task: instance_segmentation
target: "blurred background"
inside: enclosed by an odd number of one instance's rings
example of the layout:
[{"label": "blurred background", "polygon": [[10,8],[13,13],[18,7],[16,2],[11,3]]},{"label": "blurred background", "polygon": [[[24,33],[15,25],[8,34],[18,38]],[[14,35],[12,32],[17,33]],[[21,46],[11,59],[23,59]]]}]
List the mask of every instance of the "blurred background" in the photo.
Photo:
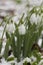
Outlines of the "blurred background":
[{"label": "blurred background", "polygon": [[[26,0],[23,0],[21,4],[20,2],[22,1],[20,0],[0,0],[0,14],[1,18],[3,16],[5,16],[9,14],[15,14],[15,12],[19,11],[20,14],[26,4]],[[20,10],[21,10],[21,11],[20,12]]]},{"label": "blurred background", "polygon": [[26,13],[29,6],[35,6],[33,5],[39,6],[43,4],[43,0],[0,0],[0,18],[2,18],[6,16],[7,15],[19,15],[19,17],[22,13]]}]

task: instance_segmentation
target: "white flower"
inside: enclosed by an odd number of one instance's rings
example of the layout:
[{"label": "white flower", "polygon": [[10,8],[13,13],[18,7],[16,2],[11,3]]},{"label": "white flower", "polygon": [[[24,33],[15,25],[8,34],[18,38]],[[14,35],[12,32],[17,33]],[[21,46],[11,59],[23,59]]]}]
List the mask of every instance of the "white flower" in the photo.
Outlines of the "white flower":
[{"label": "white flower", "polygon": [[8,24],[7,23],[6,31],[8,31],[10,33],[14,33],[15,31],[15,25],[12,23]]},{"label": "white flower", "polygon": [[43,65],[43,58],[39,63],[38,65]]},{"label": "white flower", "polygon": [[37,23],[41,22],[41,17],[37,14],[36,16],[36,13],[33,13],[30,18],[30,21],[33,25],[33,23],[37,24]]},{"label": "white flower", "polygon": [[17,42],[17,37],[15,35],[15,42]]},{"label": "white flower", "polygon": [[42,43],[42,39],[39,39],[38,42],[39,47],[41,47]]},{"label": "white flower", "polygon": [[18,29],[20,35],[24,35],[26,33],[26,29],[24,25],[25,24],[23,24],[19,26]]},{"label": "white flower", "polygon": [[29,1],[29,5],[32,6],[40,6],[42,4],[43,0],[27,0]]},{"label": "white flower", "polygon": [[36,57],[32,56],[31,57],[32,62],[34,62],[38,59]]}]

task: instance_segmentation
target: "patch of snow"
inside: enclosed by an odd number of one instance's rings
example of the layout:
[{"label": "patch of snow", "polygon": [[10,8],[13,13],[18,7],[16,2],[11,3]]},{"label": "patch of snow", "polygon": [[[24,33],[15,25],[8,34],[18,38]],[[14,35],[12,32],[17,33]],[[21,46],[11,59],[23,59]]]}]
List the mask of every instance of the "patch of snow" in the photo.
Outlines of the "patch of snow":
[{"label": "patch of snow", "polygon": [[11,65],[11,64],[4,60],[6,59],[2,58],[1,61],[0,65]]},{"label": "patch of snow", "polygon": [[12,19],[14,23],[19,24],[19,17],[18,16],[14,16]]}]

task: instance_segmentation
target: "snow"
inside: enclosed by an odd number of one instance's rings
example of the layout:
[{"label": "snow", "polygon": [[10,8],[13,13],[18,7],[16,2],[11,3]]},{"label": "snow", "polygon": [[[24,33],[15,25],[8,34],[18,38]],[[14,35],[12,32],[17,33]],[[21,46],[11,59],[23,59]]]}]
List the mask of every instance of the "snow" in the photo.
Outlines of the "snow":
[{"label": "snow", "polygon": [[0,65],[11,65],[11,64],[4,60],[6,59],[2,58],[1,61]]},{"label": "snow", "polygon": [[14,16],[12,19],[14,23],[19,24],[19,17],[18,16]]}]

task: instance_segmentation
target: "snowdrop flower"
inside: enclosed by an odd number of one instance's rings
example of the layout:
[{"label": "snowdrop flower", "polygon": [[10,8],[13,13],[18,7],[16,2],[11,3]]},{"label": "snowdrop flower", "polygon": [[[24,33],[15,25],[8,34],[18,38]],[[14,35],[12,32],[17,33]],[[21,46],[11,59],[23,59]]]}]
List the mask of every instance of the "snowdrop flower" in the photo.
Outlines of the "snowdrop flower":
[{"label": "snowdrop flower", "polygon": [[43,58],[39,63],[38,65],[43,65]]},{"label": "snowdrop flower", "polygon": [[38,59],[36,57],[32,56],[31,57],[32,62],[34,62]]},{"label": "snowdrop flower", "polygon": [[20,35],[24,35],[26,33],[26,29],[24,25],[25,24],[23,24],[19,26],[18,29]]},{"label": "snowdrop flower", "polygon": [[29,5],[32,6],[40,6],[42,4],[43,0],[27,0],[29,1]]},{"label": "snowdrop flower", "polygon": [[6,31],[8,31],[10,33],[14,33],[15,31],[15,25],[12,23],[8,24],[7,23]]},{"label": "snowdrop flower", "polygon": [[42,39],[39,39],[38,42],[39,47],[41,47],[42,43]]},{"label": "snowdrop flower", "polygon": [[33,25],[33,23],[37,24],[37,23],[41,22],[41,17],[37,14],[36,16],[36,13],[33,13],[30,18],[30,21]]},{"label": "snowdrop flower", "polygon": [[4,30],[3,26],[0,26],[0,38],[2,38],[3,30]]},{"label": "snowdrop flower", "polygon": [[31,59],[27,57],[23,60],[23,64],[26,60],[26,62],[30,62],[31,64]]}]

